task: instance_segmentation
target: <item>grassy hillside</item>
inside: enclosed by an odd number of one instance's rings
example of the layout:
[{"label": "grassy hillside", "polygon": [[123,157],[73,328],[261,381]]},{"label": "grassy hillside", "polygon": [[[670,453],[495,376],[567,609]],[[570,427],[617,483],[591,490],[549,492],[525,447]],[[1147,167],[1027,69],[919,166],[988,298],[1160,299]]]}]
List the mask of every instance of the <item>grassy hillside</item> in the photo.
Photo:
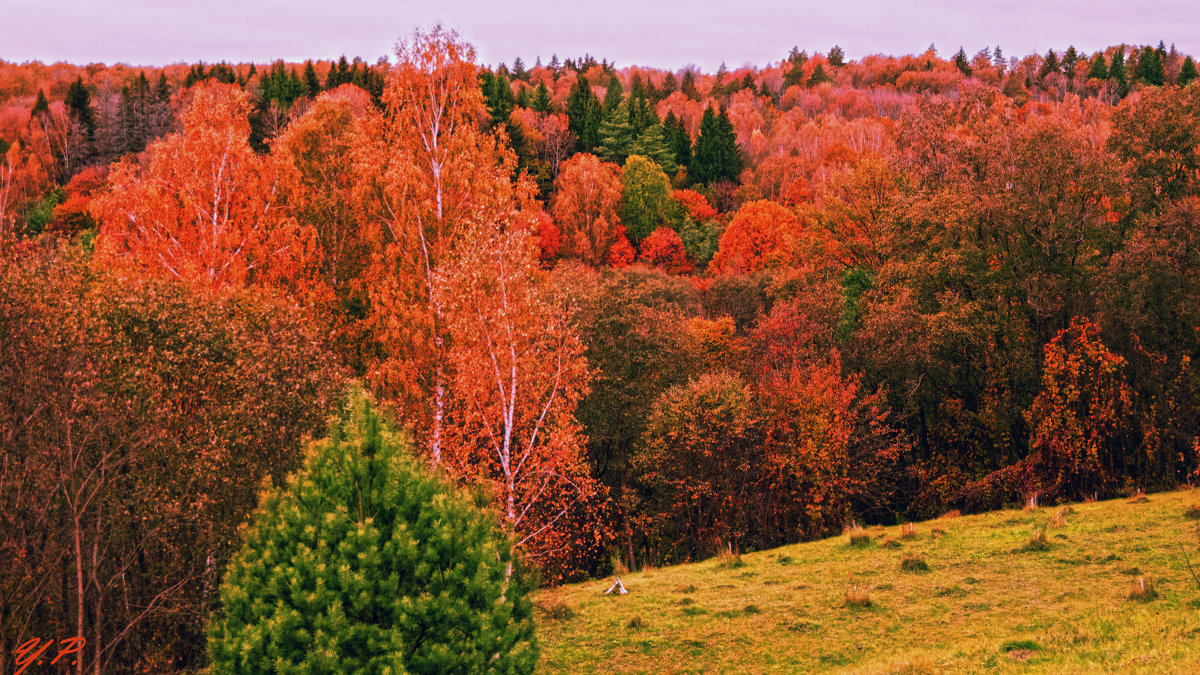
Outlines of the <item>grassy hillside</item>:
[{"label": "grassy hillside", "polygon": [[[905,538],[901,527],[867,528],[852,545],[849,535],[761,552],[623,576],[630,593],[620,597],[602,595],[611,580],[600,580],[543,591],[537,598],[543,669],[548,672],[788,672],[835,671],[894,673],[989,671],[1012,672],[1200,672],[1200,589],[1189,571],[1185,552],[1200,575],[1200,530],[1189,509],[1200,502],[1200,491],[1183,491],[1138,498],[940,519],[916,524],[915,535]],[[1152,598],[1129,597],[1139,578],[1153,586]],[[853,587],[867,595],[867,606],[855,606],[846,599]],[[1034,537],[1044,527],[1045,540]]]}]

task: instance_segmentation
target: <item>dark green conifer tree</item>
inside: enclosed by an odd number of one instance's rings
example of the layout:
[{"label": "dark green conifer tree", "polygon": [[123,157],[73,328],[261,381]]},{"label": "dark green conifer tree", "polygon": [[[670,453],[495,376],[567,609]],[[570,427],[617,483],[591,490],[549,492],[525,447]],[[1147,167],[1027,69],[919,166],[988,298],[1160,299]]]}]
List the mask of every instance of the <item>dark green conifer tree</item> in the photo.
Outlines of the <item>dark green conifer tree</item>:
[{"label": "dark green conifer tree", "polygon": [[1052,73],[1060,72],[1060,63],[1057,54],[1051,48],[1043,59],[1041,67],[1038,74],[1039,78],[1043,78]]},{"label": "dark green conifer tree", "polygon": [[1182,87],[1191,84],[1197,77],[1197,70],[1195,62],[1189,54],[1184,60],[1181,66],[1178,77],[1178,84]]},{"label": "dark green conifer tree", "polygon": [[570,91],[567,102],[568,127],[578,140],[582,152],[592,152],[599,144],[599,128],[603,118],[603,109],[598,98],[592,90],[585,76],[579,76]]},{"label": "dark green conifer tree", "polygon": [[743,165],[734,130],[724,109],[716,113],[710,105],[703,115],[694,149],[693,159],[689,167],[692,178],[701,183],[711,183],[723,180],[736,181],[740,175]]},{"label": "dark green conifer tree", "polygon": [[308,60],[305,64],[304,73],[304,81],[308,96],[315,98],[321,92],[322,86],[312,61]]},{"label": "dark green conifer tree", "polygon": [[1114,83],[1119,96],[1124,97],[1128,92],[1129,79],[1125,63],[1124,45],[1121,45],[1114,53],[1109,66],[1109,79]]},{"label": "dark green conifer tree", "polygon": [[544,82],[539,82],[538,86],[535,91],[534,95],[530,104],[531,109],[540,113],[547,113],[551,111],[552,105],[552,101],[547,87]]},{"label": "dark green conifer tree", "polygon": [[969,77],[972,73],[972,71],[968,57],[965,51],[964,47],[960,46],[960,48],[953,58],[953,63],[963,75]]},{"label": "dark green conifer tree", "polygon": [[1069,77],[1073,77],[1076,66],[1080,59],[1080,55],[1073,45],[1065,51],[1061,61],[1062,72]]},{"label": "dark green conifer tree", "polygon": [[616,75],[612,75],[607,83],[603,105],[606,115],[617,109],[623,101],[623,87],[620,80]]},{"label": "dark green conifer tree", "polygon": [[1109,72],[1103,52],[1099,52],[1094,57],[1089,65],[1088,78],[1093,79],[1105,80],[1108,79]]},{"label": "dark green conifer tree", "polygon": [[1165,81],[1165,76],[1163,64],[1158,52],[1153,48],[1146,45],[1141,52],[1137,63],[1136,78],[1139,83],[1152,86],[1162,86]]},{"label": "dark green conifer tree", "polygon": [[661,89],[661,93],[664,99],[665,98],[679,89],[679,84],[674,72],[668,72],[664,78]]},{"label": "dark green conifer tree", "polygon": [[690,69],[684,71],[680,89],[682,93],[692,100],[699,101],[701,97],[696,85],[694,73]]},{"label": "dark green conifer tree", "polygon": [[68,88],[65,100],[67,110],[72,120],[80,124],[89,140],[94,138],[96,125],[95,114],[91,106],[91,95],[87,88],[82,81],[80,76]]},{"label": "dark green conifer tree", "polygon": [[619,164],[623,163],[629,154],[636,134],[629,120],[629,112],[627,106],[623,104],[606,113],[603,121],[598,130],[600,141],[596,154],[606,161],[614,162]]},{"label": "dark green conifer tree", "polygon": [[828,61],[831,66],[836,67],[842,67],[845,63],[845,56],[844,51],[839,45],[834,45],[831,49],[828,55]]},{"label": "dark green conifer tree", "polygon": [[327,439],[309,444],[304,465],[281,489],[267,489],[219,590],[220,606],[210,621],[208,647],[213,675],[286,672],[341,673],[533,673],[538,658],[528,576],[514,558],[512,541],[485,510],[482,496],[471,497],[429,473],[412,454],[411,442],[382,422],[364,395],[355,393]]},{"label": "dark green conifer tree", "polygon": [[48,99],[46,97],[43,90],[39,89],[34,105],[31,110],[31,118],[35,118],[40,115],[48,113],[49,109]]},{"label": "dark green conifer tree", "polygon": [[692,145],[691,138],[683,122],[677,117],[673,111],[669,111],[663,122],[663,127],[665,139],[668,146],[673,153],[676,164],[686,167],[692,163]]},{"label": "dark green conifer tree", "polygon": [[818,62],[812,71],[806,83],[809,88],[814,87],[822,83],[831,82],[832,79],[824,68],[822,63]]}]

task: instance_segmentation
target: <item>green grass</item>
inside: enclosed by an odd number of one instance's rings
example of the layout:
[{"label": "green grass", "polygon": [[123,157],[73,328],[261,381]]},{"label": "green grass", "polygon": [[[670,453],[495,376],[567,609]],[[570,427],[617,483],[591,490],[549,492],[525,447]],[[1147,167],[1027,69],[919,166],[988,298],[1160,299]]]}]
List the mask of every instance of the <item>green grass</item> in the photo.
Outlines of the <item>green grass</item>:
[{"label": "green grass", "polygon": [[[1146,502],[1119,500],[1075,505],[1066,524],[1054,524],[1056,506],[1030,511],[1006,511],[917,523],[915,537],[901,539],[901,526],[866,528],[873,540],[901,541],[900,547],[849,546],[847,535],[740,556],[737,566],[716,559],[622,576],[630,594],[618,597],[601,595],[612,581],[604,579],[541,591],[535,601],[559,618],[539,621],[543,671],[568,673],[715,672],[803,672],[926,673],[955,672],[1200,672],[1200,592],[1184,560],[1184,549],[1200,574],[1200,524],[1188,516],[1189,507],[1200,503],[1200,491],[1151,494]],[[1157,597],[1144,601],[1130,599],[1131,583],[1140,576],[1152,581]],[[929,570],[902,571],[902,561],[911,557],[927,562]],[[852,590],[869,593],[869,605],[846,602]]]}]

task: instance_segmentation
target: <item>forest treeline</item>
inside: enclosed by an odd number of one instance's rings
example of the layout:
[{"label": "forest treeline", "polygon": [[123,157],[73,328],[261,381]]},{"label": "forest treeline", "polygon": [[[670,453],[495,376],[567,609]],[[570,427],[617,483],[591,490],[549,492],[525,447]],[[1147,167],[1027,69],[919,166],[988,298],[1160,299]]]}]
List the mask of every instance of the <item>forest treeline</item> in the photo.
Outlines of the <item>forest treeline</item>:
[{"label": "forest treeline", "polygon": [[[201,667],[205,620],[260,487],[298,468],[302,438],[320,436],[349,383],[360,382],[413,437],[426,463],[452,480],[484,488],[496,517],[546,583],[824,536],[852,521],[886,523],[1021,502],[1088,499],[1191,482],[1200,470],[1200,381],[1190,365],[1200,346],[1200,88],[1193,59],[1159,45],[1005,58],[1000,49],[847,60],[840,48],[811,55],[795,49],[775,65],[707,73],[617,66],[589,57],[483,68],[455,33],[440,28],[405,39],[392,60],[144,68],[0,63],[0,595],[0,641],[28,634],[86,636],[88,670],[130,663],[153,673]],[[0,671],[14,649],[0,642]]]}]

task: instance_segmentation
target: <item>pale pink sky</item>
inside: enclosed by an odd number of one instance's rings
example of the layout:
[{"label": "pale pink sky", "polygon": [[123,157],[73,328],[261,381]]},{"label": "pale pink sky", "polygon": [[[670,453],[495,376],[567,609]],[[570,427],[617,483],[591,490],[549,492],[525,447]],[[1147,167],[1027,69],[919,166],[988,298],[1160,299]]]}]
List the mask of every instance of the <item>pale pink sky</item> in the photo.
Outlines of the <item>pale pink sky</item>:
[{"label": "pale pink sky", "polygon": [[397,37],[439,21],[456,29],[477,48],[482,63],[510,62],[520,54],[530,66],[539,54],[546,62],[554,52],[562,58],[591,54],[624,65],[638,64],[675,68],[694,63],[710,71],[723,61],[733,68],[748,62],[759,66],[781,59],[794,44],[813,53],[839,43],[853,59],[869,53],[904,54],[921,52],[932,42],[944,56],[965,45],[968,53],[999,44],[1008,56],[1063,49],[1070,44],[1088,53],[1109,45],[1175,43],[1182,52],[1200,53],[1200,9],[1196,0],[1158,0],[1150,4],[1128,0],[1015,0],[978,3],[967,0],[826,0],[816,1],[746,0],[739,2],[624,0],[493,1],[467,0],[3,0],[0,10],[0,60],[151,65],[186,62],[297,60],[359,55],[371,62],[390,52]]}]

